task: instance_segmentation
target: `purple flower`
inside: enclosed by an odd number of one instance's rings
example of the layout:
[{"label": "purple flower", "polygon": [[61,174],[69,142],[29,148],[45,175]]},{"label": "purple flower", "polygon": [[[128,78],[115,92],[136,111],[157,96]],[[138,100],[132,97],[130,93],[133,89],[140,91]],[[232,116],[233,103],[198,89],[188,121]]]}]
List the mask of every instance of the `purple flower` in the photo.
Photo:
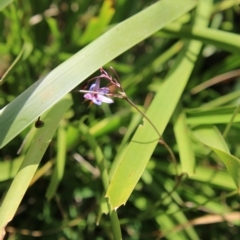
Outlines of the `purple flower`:
[{"label": "purple flower", "polygon": [[95,83],[94,83],[90,86],[89,91],[93,92],[97,92],[95,93],[88,93],[84,94],[84,98],[88,100],[90,100],[97,105],[101,105],[103,103],[101,102],[109,103],[109,104],[114,102],[113,100],[103,95],[109,93],[109,89],[107,87],[99,88],[100,86],[100,80],[101,79],[97,78]]}]

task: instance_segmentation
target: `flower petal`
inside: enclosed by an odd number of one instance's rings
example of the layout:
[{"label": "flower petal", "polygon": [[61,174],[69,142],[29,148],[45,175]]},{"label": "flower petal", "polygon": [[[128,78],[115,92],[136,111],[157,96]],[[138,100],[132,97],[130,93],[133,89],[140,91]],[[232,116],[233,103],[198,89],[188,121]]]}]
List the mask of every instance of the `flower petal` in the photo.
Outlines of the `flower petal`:
[{"label": "flower petal", "polygon": [[100,106],[102,103],[102,101],[96,98],[93,98],[92,100],[94,104],[95,102],[95,104]]},{"label": "flower petal", "polygon": [[94,83],[90,86],[89,90],[92,91],[96,91],[96,90],[95,87],[96,89],[96,84]]},{"label": "flower petal", "polygon": [[88,93],[84,94],[84,98],[88,100],[90,100],[97,105],[101,105],[103,101],[104,102],[107,103],[111,103],[115,102],[111,99],[103,95],[109,93],[109,88],[107,87],[99,88],[100,86],[100,78],[97,78],[95,82],[90,86],[89,91],[97,92],[95,93]]},{"label": "flower petal", "polygon": [[89,93],[85,93],[87,94],[84,94],[84,98],[85,98],[89,100],[93,100],[95,98],[93,94]]},{"label": "flower petal", "polygon": [[109,88],[105,87],[101,88],[97,91],[105,94],[109,93]]},{"label": "flower petal", "polygon": [[115,102],[111,99],[102,95],[97,95],[97,99],[102,102],[108,103],[112,103]]},{"label": "flower petal", "polygon": [[98,91],[100,86],[100,79],[98,77],[95,82],[95,86],[94,91]]}]

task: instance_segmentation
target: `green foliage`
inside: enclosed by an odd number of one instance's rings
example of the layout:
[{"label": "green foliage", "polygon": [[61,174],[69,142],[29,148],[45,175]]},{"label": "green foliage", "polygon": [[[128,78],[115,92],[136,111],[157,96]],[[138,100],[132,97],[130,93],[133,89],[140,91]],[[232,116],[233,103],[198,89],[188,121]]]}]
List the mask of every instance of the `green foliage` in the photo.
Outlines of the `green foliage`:
[{"label": "green foliage", "polygon": [[[6,239],[20,239],[40,237],[47,239],[157,239],[238,239],[239,218],[240,168],[239,133],[240,129],[239,100],[239,84],[234,80],[239,78],[240,52],[239,24],[240,13],[238,0],[217,1],[207,0],[115,1],[110,0],[98,1],[9,1],[0,1],[0,25],[2,30],[0,36],[0,197],[0,239],[6,230]],[[78,89],[88,89],[91,83],[85,85],[87,79],[99,74],[98,69],[103,66],[110,75],[115,75],[108,67],[113,66],[120,78],[120,82],[127,95],[140,111],[123,99],[113,98],[114,104],[88,107]],[[110,92],[117,95],[119,89],[109,86]],[[44,125],[35,127],[37,121],[43,121]],[[108,84],[103,78],[100,87]],[[146,117],[139,112],[146,112]]]}]

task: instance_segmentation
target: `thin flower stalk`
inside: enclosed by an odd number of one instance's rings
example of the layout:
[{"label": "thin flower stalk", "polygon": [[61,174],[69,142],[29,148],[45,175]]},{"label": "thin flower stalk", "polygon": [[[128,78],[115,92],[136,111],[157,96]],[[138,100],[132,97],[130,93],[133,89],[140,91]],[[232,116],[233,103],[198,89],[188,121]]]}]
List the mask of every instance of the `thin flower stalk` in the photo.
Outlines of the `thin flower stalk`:
[{"label": "thin flower stalk", "polygon": [[[97,105],[101,105],[102,102],[109,103],[113,103],[113,101],[110,97],[120,98],[125,100],[137,110],[151,125],[158,135],[159,137],[159,143],[163,145],[169,153],[173,162],[175,166],[176,172],[176,180],[178,175],[177,165],[177,161],[175,156],[173,152],[169,146],[165,141],[160,133],[156,127],[151,120],[147,117],[145,113],[140,110],[128,97],[125,92],[120,82],[120,78],[119,78],[117,73],[111,66],[111,69],[117,77],[118,78],[114,78],[110,75],[102,68],[100,68],[101,75],[93,78],[88,81],[89,82],[95,80],[96,80],[96,82],[90,86],[89,90],[79,90],[79,92],[84,93],[84,98],[91,101]],[[109,81],[109,86],[113,85],[114,86],[121,90],[117,93],[119,94],[110,93],[109,88],[107,87],[100,88],[100,79],[104,79]]]}]

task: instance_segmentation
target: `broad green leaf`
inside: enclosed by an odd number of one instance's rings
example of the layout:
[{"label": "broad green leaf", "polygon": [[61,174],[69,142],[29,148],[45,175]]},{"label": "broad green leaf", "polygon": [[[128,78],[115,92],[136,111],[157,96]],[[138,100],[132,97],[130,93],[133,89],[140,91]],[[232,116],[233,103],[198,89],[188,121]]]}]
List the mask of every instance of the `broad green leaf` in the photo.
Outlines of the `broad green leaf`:
[{"label": "broad green leaf", "polygon": [[42,118],[45,123],[44,127],[39,129],[36,133],[31,144],[18,172],[15,177],[2,203],[0,210],[0,230],[10,221],[11,221],[30,183],[47,148],[57,128],[58,124],[66,110],[71,106],[72,102],[69,95],[60,101],[43,116]]},{"label": "broad green leaf", "polygon": [[[176,2],[175,0],[163,0],[157,2],[139,13],[117,25],[63,63],[56,68],[43,79],[38,81],[0,111],[0,125],[3,129],[0,133],[0,148],[5,145],[39,116],[57,102],[65,95],[83,81],[95,71],[108,62],[149,36],[194,7],[197,1],[193,0],[184,0]],[[195,57],[189,51],[189,57]]]},{"label": "broad green leaf", "polygon": [[[178,108],[176,108],[174,116],[175,121],[174,124],[174,131],[176,138],[179,151],[181,164],[182,168],[182,173],[186,173],[189,177],[189,175],[193,175],[195,168],[195,155],[193,149],[192,142],[190,138],[190,135],[189,130],[187,125],[185,113],[184,113],[180,103]],[[196,19],[197,23],[197,25],[203,27],[207,27],[209,24],[209,18],[211,14],[213,3],[212,1],[200,1],[198,8],[196,9],[198,15],[203,16],[202,18],[198,18]]]},{"label": "broad green leaf", "polygon": [[186,117],[184,113],[185,112],[179,112],[182,109],[179,109],[174,118],[175,119],[174,124],[174,131],[179,151],[181,164],[182,168],[182,173],[186,173],[187,175],[191,175],[194,173],[195,165],[195,157],[192,144],[190,137],[189,130],[186,121]]},{"label": "broad green leaf", "polygon": [[197,139],[210,148],[215,152],[225,165],[228,171],[236,185],[239,191],[240,191],[240,160],[234,156],[230,154],[227,145],[217,128],[210,126],[204,126],[202,127],[198,127],[198,128],[194,130],[194,136],[198,138]]},{"label": "broad green leaf", "polygon": [[[159,136],[150,124],[143,118],[143,125],[139,126],[134,136],[114,173],[106,196],[108,198],[112,208],[117,208],[121,205],[126,203],[127,200],[141,176],[152,153],[158,142]],[[196,42],[186,45],[190,48],[185,48],[179,55],[172,72],[162,85],[159,90],[147,112],[147,116],[155,125],[160,133],[164,130],[169,120],[186,84],[196,57],[190,60],[187,56],[190,54],[190,49],[195,52]],[[178,81],[178,87],[174,89],[175,82]],[[177,76],[181,75],[181,79]]]},{"label": "broad green leaf", "polygon": [[[159,140],[159,136],[151,124],[145,118],[142,125],[139,126],[126,151],[113,174],[106,196],[109,199],[112,209],[116,209],[123,204],[125,204],[141,176]],[[162,133],[168,123],[185,87],[191,73],[194,67],[194,65],[202,46],[200,42],[192,41],[187,43],[179,55],[173,66],[171,71],[157,93],[152,103],[147,112],[147,116],[157,128],[158,132]],[[198,14],[195,20],[199,25],[198,19],[203,17]]]},{"label": "broad green leaf", "polygon": [[222,151],[216,148],[212,147],[211,148],[219,157],[222,160],[231,176],[237,187],[240,194],[240,162],[239,158],[236,157],[232,155]]},{"label": "broad green leaf", "polygon": [[216,127],[210,126],[200,126],[193,130],[193,132],[195,137],[199,140],[206,145],[216,148],[227,153],[230,153],[228,147],[221,134],[217,129]]},{"label": "broad green leaf", "polygon": [[113,163],[111,166],[111,168],[109,174],[110,179],[112,178],[112,174],[113,175],[121,160],[122,156],[124,156],[125,151],[127,147],[127,142],[130,141],[130,138],[133,134],[140,122],[142,118],[141,114],[139,113],[135,113],[132,118],[129,124],[126,132],[122,140],[121,144],[118,149],[117,155],[116,155]]}]

